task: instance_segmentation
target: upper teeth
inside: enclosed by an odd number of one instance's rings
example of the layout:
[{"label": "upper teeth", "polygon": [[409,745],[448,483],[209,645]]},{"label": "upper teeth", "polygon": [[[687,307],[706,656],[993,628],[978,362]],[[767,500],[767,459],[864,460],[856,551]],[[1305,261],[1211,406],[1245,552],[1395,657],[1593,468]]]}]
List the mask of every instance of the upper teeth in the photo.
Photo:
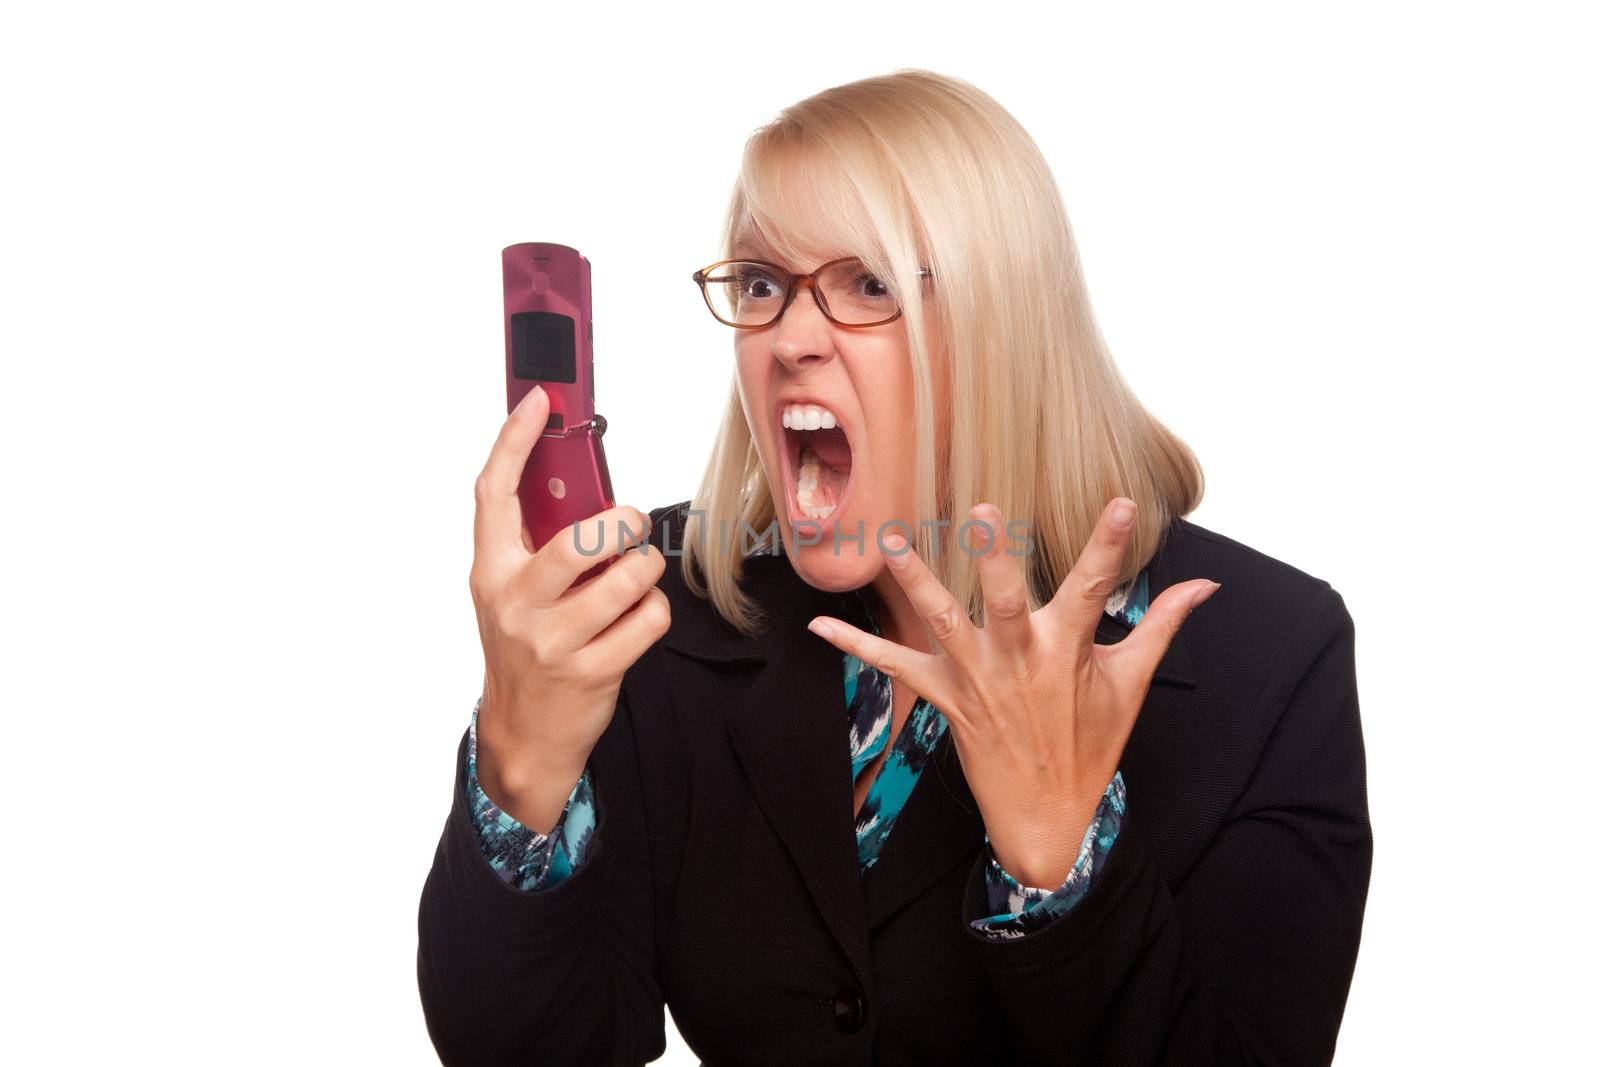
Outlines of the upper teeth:
[{"label": "upper teeth", "polygon": [[800,430],[813,430],[825,428],[835,428],[838,424],[834,414],[821,406],[812,404],[791,404],[784,407],[782,414],[782,423],[785,428]]}]

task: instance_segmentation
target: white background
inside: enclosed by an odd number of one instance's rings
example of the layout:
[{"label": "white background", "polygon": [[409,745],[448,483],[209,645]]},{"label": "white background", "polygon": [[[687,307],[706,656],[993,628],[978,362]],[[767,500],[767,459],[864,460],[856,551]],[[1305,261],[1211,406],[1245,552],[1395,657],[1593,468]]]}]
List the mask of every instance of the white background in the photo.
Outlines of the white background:
[{"label": "white background", "polygon": [[[968,78],[1019,116],[1056,169],[1108,343],[1146,405],[1198,450],[1208,481],[1196,521],[1334,583],[1354,615],[1377,852],[1363,944],[1341,1039],[1340,1063],[1577,1059],[1587,1049],[1594,988],[1593,683],[1577,684],[1595,635],[1592,368],[1598,355],[1594,35],[1575,4],[932,6],[811,3],[597,8],[580,19],[530,5],[19,5],[0,28],[3,121],[4,537],[4,1052],[8,1062],[434,1063],[414,982],[416,902],[449,804],[455,749],[483,669],[468,591],[472,482],[504,415],[499,249],[523,239],[573,243],[594,261],[598,387],[619,498],[647,509],[689,497],[698,481],[731,368],[732,336],[708,316],[688,275],[709,260],[744,136],[787,104],[833,84],[912,65]],[[669,445],[645,437],[663,418],[677,424]],[[666,1063],[695,1062],[673,1033]]]}]

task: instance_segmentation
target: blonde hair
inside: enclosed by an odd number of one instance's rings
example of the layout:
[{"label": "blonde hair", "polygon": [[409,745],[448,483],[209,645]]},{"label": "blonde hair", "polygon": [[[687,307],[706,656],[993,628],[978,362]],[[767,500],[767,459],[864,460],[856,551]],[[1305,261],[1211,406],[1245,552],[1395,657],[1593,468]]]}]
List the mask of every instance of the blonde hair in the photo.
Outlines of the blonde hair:
[{"label": "blonde hair", "polygon": [[[1031,521],[1030,597],[1034,608],[1052,597],[1090,537],[1099,514],[1114,495],[1128,496],[1140,507],[1118,586],[1131,581],[1154,554],[1166,525],[1199,504],[1204,478],[1193,452],[1141,405],[1115,366],[1094,319],[1068,217],[1046,160],[1021,125],[991,97],[964,81],[924,70],[906,69],[828,89],[788,107],[749,138],[724,224],[721,257],[728,258],[740,237],[755,230],[777,253],[798,264],[808,249],[848,248],[900,294],[913,369],[916,448],[915,514],[948,518],[957,528],[977,502],[993,502],[1005,518]],[[751,634],[759,627],[755,602],[739,588],[744,563],[736,535],[726,550],[713,531],[766,530],[775,520],[776,508],[734,381],[714,448],[685,528],[681,564],[686,583],[734,627]],[[920,524],[913,544],[948,589],[981,621],[982,597],[974,555],[948,550],[929,555],[930,531]],[[950,411],[933,411],[933,374],[947,372]],[[948,419],[948,467],[941,470],[935,444],[939,419]],[[931,354],[925,314],[938,315],[943,351]],[[923,265],[933,270],[927,294],[916,273]]]}]

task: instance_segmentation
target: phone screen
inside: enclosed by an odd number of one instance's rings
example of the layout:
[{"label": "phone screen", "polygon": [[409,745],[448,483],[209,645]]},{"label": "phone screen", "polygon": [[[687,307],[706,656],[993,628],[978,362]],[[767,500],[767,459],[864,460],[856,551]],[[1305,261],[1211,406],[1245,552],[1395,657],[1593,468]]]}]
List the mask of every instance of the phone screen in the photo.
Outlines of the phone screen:
[{"label": "phone screen", "polygon": [[577,379],[576,354],[576,323],[571,317],[552,312],[528,311],[512,314],[511,319],[513,374],[517,379],[557,383],[574,384]]}]

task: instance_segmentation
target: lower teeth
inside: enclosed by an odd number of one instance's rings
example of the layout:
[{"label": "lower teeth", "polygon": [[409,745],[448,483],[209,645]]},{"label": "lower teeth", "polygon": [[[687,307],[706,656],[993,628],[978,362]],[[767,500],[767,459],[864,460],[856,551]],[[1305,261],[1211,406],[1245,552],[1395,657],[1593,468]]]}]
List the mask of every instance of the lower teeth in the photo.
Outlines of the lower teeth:
[{"label": "lower teeth", "polygon": [[816,520],[826,519],[835,509],[833,505],[819,505],[814,502],[814,494],[819,485],[821,461],[809,444],[803,450],[800,457],[800,466],[796,497],[801,511],[806,517]]}]

